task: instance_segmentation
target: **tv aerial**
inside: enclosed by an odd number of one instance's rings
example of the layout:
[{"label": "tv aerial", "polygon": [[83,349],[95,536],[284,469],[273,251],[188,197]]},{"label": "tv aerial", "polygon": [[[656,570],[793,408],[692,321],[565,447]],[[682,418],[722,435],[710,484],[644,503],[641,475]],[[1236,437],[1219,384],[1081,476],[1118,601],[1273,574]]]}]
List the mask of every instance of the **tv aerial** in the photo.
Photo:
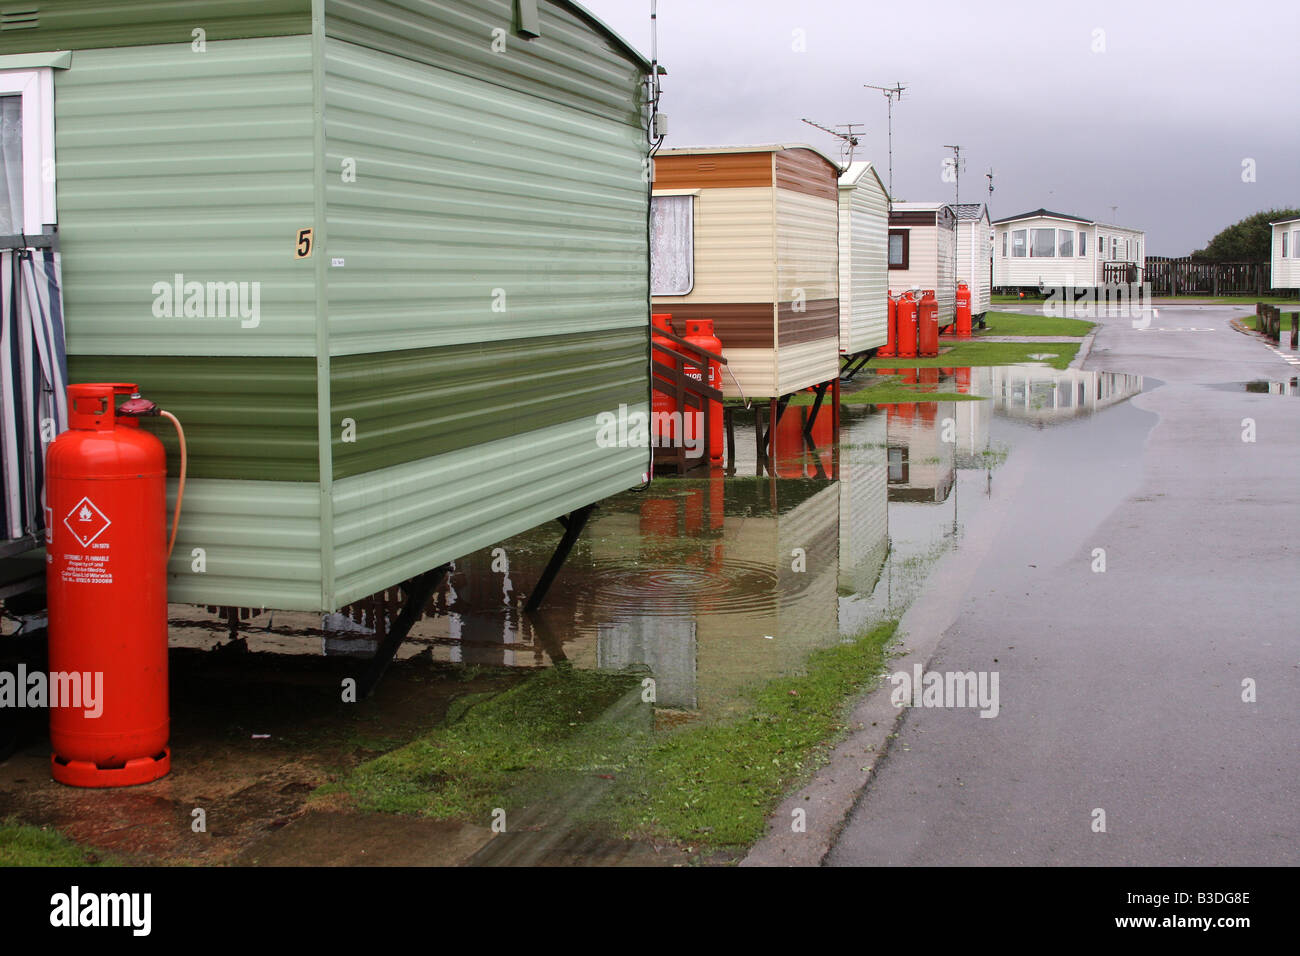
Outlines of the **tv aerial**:
[{"label": "tv aerial", "polygon": [[847,166],[853,159],[853,153],[860,141],[860,135],[865,131],[860,123],[848,123],[831,128],[803,117],[802,122],[819,129],[841,140],[840,149],[841,165]]}]

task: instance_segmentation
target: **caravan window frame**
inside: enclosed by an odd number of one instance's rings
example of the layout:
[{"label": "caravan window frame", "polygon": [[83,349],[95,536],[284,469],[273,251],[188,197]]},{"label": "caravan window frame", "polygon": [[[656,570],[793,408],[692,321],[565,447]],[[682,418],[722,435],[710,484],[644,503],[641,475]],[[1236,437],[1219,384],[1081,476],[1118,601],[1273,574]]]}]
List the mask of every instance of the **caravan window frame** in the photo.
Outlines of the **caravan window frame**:
[{"label": "caravan window frame", "polygon": [[0,96],[19,95],[22,101],[23,161],[23,235],[39,235],[57,222],[55,197],[54,108],[53,67],[0,69]]},{"label": "caravan window frame", "polygon": [[[903,271],[909,269],[910,257],[910,229],[889,229],[887,237],[887,269],[892,270]],[[893,263],[892,249],[894,236],[900,237],[900,247],[901,255],[899,264]]]},{"label": "caravan window frame", "polygon": [[[652,194],[650,214],[651,225],[650,272],[651,296],[686,296],[693,291],[695,279],[694,263],[695,259],[695,207],[697,191]],[[684,239],[685,248],[670,250],[675,254],[684,256],[685,288],[666,289],[655,285],[656,280],[663,282],[663,276],[657,273],[655,263],[661,260],[659,253],[663,251],[655,229],[656,209],[664,208],[673,200],[680,202],[688,212],[679,220],[685,224],[685,234],[674,238]]]}]

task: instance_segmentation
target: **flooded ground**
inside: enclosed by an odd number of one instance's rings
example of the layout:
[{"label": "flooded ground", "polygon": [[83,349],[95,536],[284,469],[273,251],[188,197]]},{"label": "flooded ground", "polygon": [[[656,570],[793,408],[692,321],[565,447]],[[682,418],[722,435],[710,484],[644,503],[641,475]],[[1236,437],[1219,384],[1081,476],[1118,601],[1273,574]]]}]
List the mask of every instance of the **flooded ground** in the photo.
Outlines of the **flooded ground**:
[{"label": "flooded ground", "polygon": [[[732,717],[744,707],[744,691],[758,682],[798,672],[809,654],[898,616],[929,580],[934,561],[962,541],[967,525],[996,493],[1000,471],[1037,432],[1103,413],[1144,389],[1140,376],[1016,365],[996,368],[922,370],[935,391],[978,395],[983,401],[842,405],[838,436],[828,407],[808,429],[809,407],[791,404],[777,426],[773,460],[760,453],[753,410],[736,410],[736,461],[653,482],[601,502],[539,613],[522,610],[558,539],[558,526],[539,528],[458,560],[372,701],[346,708],[337,702],[339,680],[360,670],[398,610],[396,595],[382,596],[326,618],[276,612],[219,614],[212,609],[172,606],[174,773],[159,783],[123,791],[78,791],[50,783],[42,729],[28,715],[16,755],[0,767],[0,814],[52,824],[97,848],[170,862],[360,862],[355,840],[340,842],[332,861],[328,833],[367,829],[358,816],[327,820],[317,804],[297,849],[288,852],[274,834],[300,815],[315,787],[437,725],[457,698],[501,692],[535,669],[562,663],[581,670],[648,674],[654,679],[654,732]],[[416,845],[441,862],[571,861],[595,855],[611,862],[673,862],[672,855],[602,837],[568,835],[510,853],[479,854],[492,836],[485,826],[426,821],[432,829],[407,819],[375,838],[391,862]],[[191,824],[194,807],[204,807],[219,824],[196,836]],[[39,655],[39,640],[0,644],[10,656]]]}]

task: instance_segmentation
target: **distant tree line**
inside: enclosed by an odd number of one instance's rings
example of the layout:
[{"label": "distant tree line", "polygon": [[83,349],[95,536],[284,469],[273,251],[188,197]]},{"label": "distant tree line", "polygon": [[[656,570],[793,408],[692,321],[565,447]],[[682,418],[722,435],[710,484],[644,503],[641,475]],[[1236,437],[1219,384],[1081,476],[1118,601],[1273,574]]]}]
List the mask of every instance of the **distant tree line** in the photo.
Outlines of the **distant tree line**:
[{"label": "distant tree line", "polygon": [[1191,253],[1193,259],[1213,261],[1266,262],[1270,260],[1271,246],[1271,236],[1270,223],[1300,216],[1300,209],[1294,208],[1260,211],[1222,230],[1206,246]]}]

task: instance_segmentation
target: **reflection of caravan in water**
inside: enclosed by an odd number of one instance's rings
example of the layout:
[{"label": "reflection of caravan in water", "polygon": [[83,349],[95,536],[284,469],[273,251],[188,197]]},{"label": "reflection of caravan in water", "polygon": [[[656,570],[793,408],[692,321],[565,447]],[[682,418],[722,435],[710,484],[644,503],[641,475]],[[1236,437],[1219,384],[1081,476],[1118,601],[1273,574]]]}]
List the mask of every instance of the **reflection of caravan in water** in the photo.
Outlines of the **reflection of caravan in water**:
[{"label": "reflection of caravan in water", "polygon": [[574,598],[574,617],[580,628],[595,624],[596,645],[580,639],[565,649],[576,666],[616,668],[644,663],[654,677],[657,706],[710,713],[734,700],[744,685],[796,669],[811,650],[839,641],[836,586],[838,570],[840,483],[821,479],[727,479],[724,495],[715,493],[721,482],[685,482],[607,501],[591,524],[589,553],[572,558],[577,568],[589,561],[603,569],[599,574],[572,573],[566,580],[573,586],[554,596],[553,605]]},{"label": "reflection of caravan in water", "polygon": [[1126,399],[1142,391],[1142,376],[1128,374],[1070,369],[1066,370],[1021,366],[976,369],[972,382],[972,393],[989,397],[997,413],[1006,417],[1025,419],[1042,423],[1090,414]]},{"label": "reflection of caravan in water", "polygon": [[943,441],[943,421],[954,417],[954,402],[888,405],[888,497],[890,501],[940,502],[946,500],[955,478],[955,447],[953,441]]},{"label": "reflection of caravan in water", "polygon": [[[888,518],[887,412],[881,408],[868,411],[865,407],[846,405],[841,418],[841,443],[839,464],[840,488],[839,563],[839,592],[842,596],[870,594],[875,586],[889,549]],[[972,402],[966,404],[983,405],[988,403]]]}]

